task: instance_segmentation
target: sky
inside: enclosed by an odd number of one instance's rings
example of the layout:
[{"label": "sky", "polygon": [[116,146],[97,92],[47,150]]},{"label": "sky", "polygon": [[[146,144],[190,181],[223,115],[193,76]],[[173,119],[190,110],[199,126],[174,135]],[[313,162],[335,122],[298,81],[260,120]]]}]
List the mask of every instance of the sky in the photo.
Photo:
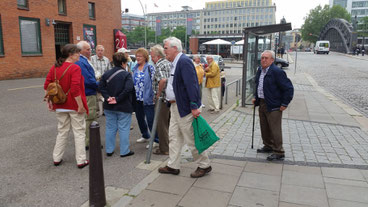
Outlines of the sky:
[{"label": "sky", "polygon": [[[329,0],[272,0],[272,2],[276,4],[276,22],[279,23],[282,17],[285,17],[286,21],[292,23],[292,29],[300,28],[304,21],[304,17],[306,17],[310,10],[314,8],[319,5],[323,6],[329,4]],[[147,13],[161,12],[176,11],[180,11],[182,6],[190,6],[194,9],[203,9],[205,6],[205,2],[218,1],[216,0],[140,0],[144,9],[147,4]],[[129,13],[134,14],[143,15],[143,10],[138,0],[121,0],[121,7],[123,11],[127,8],[129,9]]]}]

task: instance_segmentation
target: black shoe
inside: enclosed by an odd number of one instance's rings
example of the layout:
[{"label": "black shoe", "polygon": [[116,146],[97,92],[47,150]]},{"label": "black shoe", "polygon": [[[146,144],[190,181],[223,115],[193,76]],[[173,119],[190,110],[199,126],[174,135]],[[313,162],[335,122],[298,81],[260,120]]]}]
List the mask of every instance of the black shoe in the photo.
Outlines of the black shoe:
[{"label": "black shoe", "polygon": [[271,155],[267,157],[268,162],[269,161],[280,160],[284,160],[285,155],[283,154],[271,154]]},{"label": "black shoe", "polygon": [[259,149],[257,149],[257,153],[269,153],[273,152],[272,148],[267,147],[263,147]]},{"label": "black shoe", "polygon": [[57,166],[58,166],[63,162],[62,158],[59,162],[55,162],[54,160],[54,165]]},{"label": "black shoe", "polygon": [[109,156],[112,156],[114,153],[114,151],[110,153],[106,153],[108,157]]},{"label": "black shoe", "polygon": [[135,152],[131,151],[130,152],[124,155],[120,155],[120,157],[127,157],[130,156],[135,154],[133,153]]}]

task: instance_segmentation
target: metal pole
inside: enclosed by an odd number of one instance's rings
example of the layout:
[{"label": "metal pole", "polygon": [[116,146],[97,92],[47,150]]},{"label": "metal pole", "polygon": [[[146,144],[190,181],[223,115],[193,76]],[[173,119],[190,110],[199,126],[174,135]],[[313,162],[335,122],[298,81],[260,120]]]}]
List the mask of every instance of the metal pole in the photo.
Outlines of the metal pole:
[{"label": "metal pole", "polygon": [[152,151],[153,143],[155,138],[156,132],[157,127],[158,117],[160,113],[161,104],[162,102],[162,98],[160,97],[156,103],[155,110],[155,112],[153,124],[151,134],[150,132],[149,148],[146,155],[146,160],[145,164],[150,164],[150,162]]},{"label": "metal pole", "polygon": [[236,81],[236,98],[238,95],[238,81]]},{"label": "metal pole", "polygon": [[296,74],[297,64],[297,49],[296,47],[296,51],[295,55],[296,53],[295,60],[295,65],[294,76]]},{"label": "metal pole", "polygon": [[102,207],[106,205],[106,201],[105,188],[104,180],[103,165],[101,148],[100,131],[100,127],[97,121],[93,121],[90,127],[90,150],[89,155],[90,159],[89,170],[89,205],[95,207]]},{"label": "metal pole", "polygon": [[252,134],[251,147],[253,150],[254,139],[254,135],[255,121],[255,109],[256,107],[254,103],[253,112],[253,121]]},{"label": "metal pole", "polygon": [[[145,43],[144,47],[147,48],[146,45],[147,47],[147,36],[146,29],[147,31],[146,20],[146,13],[144,9],[143,4],[142,5],[141,0],[139,0],[139,2],[141,6],[144,16],[145,30]],[[147,9],[146,5],[145,6]]]},{"label": "metal pole", "polygon": [[228,100],[228,86],[226,86],[225,89],[225,104],[227,104]]}]

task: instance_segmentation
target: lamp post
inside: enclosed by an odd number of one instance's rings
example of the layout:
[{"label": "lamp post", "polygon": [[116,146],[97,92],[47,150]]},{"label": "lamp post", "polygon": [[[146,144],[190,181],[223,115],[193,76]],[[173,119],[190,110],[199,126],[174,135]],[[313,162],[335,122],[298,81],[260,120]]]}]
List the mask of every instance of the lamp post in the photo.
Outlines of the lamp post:
[{"label": "lamp post", "polygon": [[141,6],[144,16],[145,31],[145,45],[144,43],[145,50],[147,47],[147,28],[146,17],[146,13],[144,9],[143,4],[142,5],[141,0],[139,0],[139,2]]}]

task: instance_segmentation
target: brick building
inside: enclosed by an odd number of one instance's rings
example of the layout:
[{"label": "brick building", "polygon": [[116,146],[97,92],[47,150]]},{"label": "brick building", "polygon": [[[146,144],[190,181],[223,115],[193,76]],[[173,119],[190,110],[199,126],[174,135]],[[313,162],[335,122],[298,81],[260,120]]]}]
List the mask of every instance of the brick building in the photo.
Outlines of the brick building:
[{"label": "brick building", "polygon": [[76,1],[72,0],[0,0],[0,80],[11,79],[37,77],[44,77],[59,55],[60,48],[67,43],[76,43],[83,39],[89,41],[93,49],[98,44],[104,45],[105,49],[105,55],[111,59],[114,49],[114,42],[113,29],[121,29],[121,5],[120,0],[80,0]]}]

